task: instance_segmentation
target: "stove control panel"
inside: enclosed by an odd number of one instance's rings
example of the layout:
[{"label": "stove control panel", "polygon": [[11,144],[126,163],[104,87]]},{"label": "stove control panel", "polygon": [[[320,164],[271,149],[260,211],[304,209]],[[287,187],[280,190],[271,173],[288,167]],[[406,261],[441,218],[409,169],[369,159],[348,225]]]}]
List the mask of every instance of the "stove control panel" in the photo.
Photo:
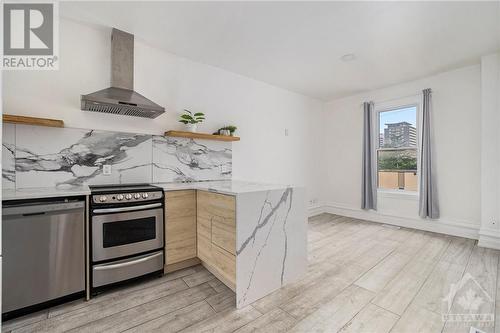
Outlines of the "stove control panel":
[{"label": "stove control panel", "polygon": [[95,204],[125,203],[130,202],[139,202],[157,200],[163,198],[163,191],[151,191],[149,192],[122,193],[108,194],[96,194],[92,195],[92,199]]}]

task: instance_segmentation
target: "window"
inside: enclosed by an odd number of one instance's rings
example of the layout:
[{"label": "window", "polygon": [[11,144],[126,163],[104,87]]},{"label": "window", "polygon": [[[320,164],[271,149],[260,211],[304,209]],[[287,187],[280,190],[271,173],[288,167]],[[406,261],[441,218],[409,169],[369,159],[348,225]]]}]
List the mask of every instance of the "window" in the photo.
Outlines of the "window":
[{"label": "window", "polygon": [[417,106],[407,106],[378,112],[378,122],[379,132],[377,150],[378,188],[392,190],[417,191],[418,187],[417,162],[417,149],[418,145],[417,132]]}]

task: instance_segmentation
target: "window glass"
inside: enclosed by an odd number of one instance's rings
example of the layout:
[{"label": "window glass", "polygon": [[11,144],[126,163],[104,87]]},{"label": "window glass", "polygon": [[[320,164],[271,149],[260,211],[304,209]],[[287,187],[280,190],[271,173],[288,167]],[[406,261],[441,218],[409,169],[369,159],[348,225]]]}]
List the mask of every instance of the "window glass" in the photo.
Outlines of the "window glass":
[{"label": "window glass", "polygon": [[378,188],[387,189],[411,191],[417,191],[418,186],[417,165],[417,109],[415,105],[410,107],[404,107],[378,113],[379,130],[377,156],[378,176]]}]

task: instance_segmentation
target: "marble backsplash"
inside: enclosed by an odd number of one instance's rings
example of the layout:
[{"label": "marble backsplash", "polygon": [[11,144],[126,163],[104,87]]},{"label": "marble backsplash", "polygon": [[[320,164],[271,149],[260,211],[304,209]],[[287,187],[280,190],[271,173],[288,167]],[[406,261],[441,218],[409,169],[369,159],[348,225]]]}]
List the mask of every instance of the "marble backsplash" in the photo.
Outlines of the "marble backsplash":
[{"label": "marble backsplash", "polygon": [[[22,125],[4,124],[2,146],[2,186],[9,189],[18,188],[124,183],[142,183],[221,180],[231,178],[232,162],[232,143],[207,140],[198,140],[151,135],[70,128],[58,128]],[[112,175],[103,175],[102,165],[112,165]]]}]

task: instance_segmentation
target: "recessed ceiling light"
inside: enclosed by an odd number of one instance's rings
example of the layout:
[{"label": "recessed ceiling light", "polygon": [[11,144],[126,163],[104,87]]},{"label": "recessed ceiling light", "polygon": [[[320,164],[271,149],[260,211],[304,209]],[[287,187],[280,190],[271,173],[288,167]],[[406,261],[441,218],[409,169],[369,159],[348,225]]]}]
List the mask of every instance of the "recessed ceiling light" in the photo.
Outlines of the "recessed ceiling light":
[{"label": "recessed ceiling light", "polygon": [[343,55],[340,59],[345,62],[347,62],[355,60],[356,58],[355,54],[351,53]]}]

